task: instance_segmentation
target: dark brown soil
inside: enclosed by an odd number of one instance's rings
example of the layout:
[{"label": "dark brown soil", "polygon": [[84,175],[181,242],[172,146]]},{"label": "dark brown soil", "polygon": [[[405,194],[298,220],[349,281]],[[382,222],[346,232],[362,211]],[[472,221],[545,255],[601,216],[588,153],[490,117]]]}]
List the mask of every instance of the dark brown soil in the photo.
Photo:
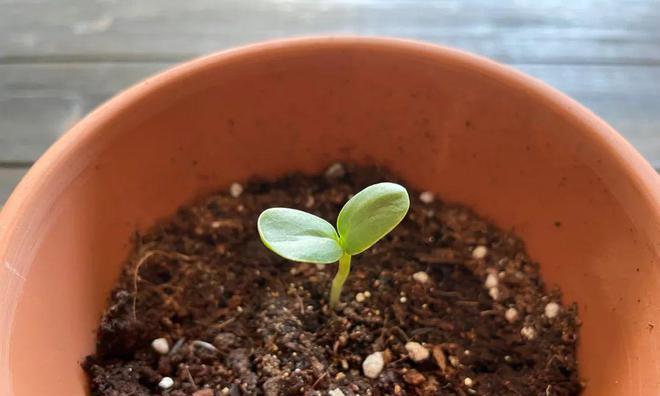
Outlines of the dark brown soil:
[{"label": "dark brown soil", "polygon": [[[559,290],[548,291],[539,277],[538,265],[526,255],[522,242],[510,233],[497,229],[465,208],[439,202],[425,203],[411,189],[411,211],[405,220],[386,238],[353,260],[353,269],[342,294],[343,305],[334,313],[325,304],[336,266],[299,264],[286,261],[264,248],[256,232],[256,219],[262,210],[275,206],[299,208],[333,220],[349,196],[369,184],[393,178],[373,169],[349,169],[344,175],[310,177],[295,175],[277,181],[248,183],[239,198],[223,192],[183,209],[145,235],[136,237],[136,247],[112,295],[98,332],[97,352],[83,363],[94,395],[193,395],[197,396],[242,395],[575,395],[581,392],[575,356],[578,324],[575,306],[561,306]],[[368,379],[363,372],[363,360],[373,352],[381,352],[386,364],[377,379]],[[430,352],[428,359],[417,362],[411,359],[405,345],[413,340]],[[168,341],[170,353],[160,354],[151,347],[152,340],[163,337]],[[163,377],[170,377],[174,384],[166,390],[158,386]],[[560,303],[557,315],[553,317],[553,302]]]}]

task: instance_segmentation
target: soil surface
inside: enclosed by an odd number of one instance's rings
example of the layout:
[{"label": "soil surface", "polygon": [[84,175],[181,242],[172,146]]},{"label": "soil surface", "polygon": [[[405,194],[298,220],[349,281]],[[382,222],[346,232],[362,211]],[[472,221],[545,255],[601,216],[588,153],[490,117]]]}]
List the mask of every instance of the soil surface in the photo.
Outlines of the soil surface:
[{"label": "soil surface", "polygon": [[97,353],[84,361],[93,395],[193,395],[197,396],[250,395],[575,395],[581,392],[576,360],[578,319],[575,306],[561,305],[559,290],[547,290],[539,276],[538,265],[529,258],[521,241],[510,233],[502,231],[463,207],[446,204],[429,194],[411,190],[410,214],[391,234],[364,253],[353,258],[353,267],[342,294],[342,304],[335,313],[325,305],[336,266],[290,263],[264,248],[256,231],[256,219],[263,209],[275,206],[299,208],[333,221],[347,198],[369,184],[396,179],[377,169],[356,169],[335,165],[323,176],[292,175],[274,182],[254,181],[211,196],[183,209],[145,234],[136,237],[135,248],[112,295],[98,331]]}]

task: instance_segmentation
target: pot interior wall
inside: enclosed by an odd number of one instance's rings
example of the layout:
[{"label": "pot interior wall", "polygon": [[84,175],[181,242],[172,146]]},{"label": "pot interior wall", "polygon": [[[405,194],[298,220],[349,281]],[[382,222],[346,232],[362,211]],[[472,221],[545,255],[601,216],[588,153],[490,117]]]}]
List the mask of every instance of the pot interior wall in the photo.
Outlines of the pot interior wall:
[{"label": "pot interior wall", "polygon": [[436,191],[443,199],[464,203],[501,226],[522,235],[533,258],[539,261],[548,284],[561,286],[567,301],[578,301],[583,322],[580,355],[581,373],[588,382],[587,395],[647,395],[660,393],[660,329],[651,329],[649,323],[660,324],[658,307],[657,215],[629,179],[620,159],[606,154],[604,143],[593,139],[605,125],[588,124],[574,116],[572,106],[542,98],[538,86],[526,89],[515,75],[497,72],[453,52],[394,46],[389,49],[372,43],[352,44],[331,40],[322,45],[271,46],[257,56],[251,51],[207,59],[195,67],[175,72],[181,79],[157,78],[130,93],[131,100],[111,104],[75,129],[87,142],[71,149],[69,157],[50,165],[50,175],[36,187],[43,200],[26,214],[24,232],[15,235],[13,256],[25,277],[11,330],[9,365],[15,395],[83,395],[86,384],[78,362],[94,348],[94,329],[120,267],[130,248],[129,238],[136,229],[144,230],[194,197],[252,176],[273,177],[294,170],[314,172],[337,160],[380,165],[390,168],[411,186]]}]

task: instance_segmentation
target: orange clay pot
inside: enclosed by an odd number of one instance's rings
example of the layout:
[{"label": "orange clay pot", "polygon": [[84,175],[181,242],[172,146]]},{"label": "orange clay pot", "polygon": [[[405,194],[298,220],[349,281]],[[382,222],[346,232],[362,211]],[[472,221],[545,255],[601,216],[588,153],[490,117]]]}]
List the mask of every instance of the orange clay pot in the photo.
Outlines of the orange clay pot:
[{"label": "orange clay pot", "polygon": [[71,395],[85,395],[86,381],[78,362],[94,349],[94,331],[110,290],[130,249],[130,234],[153,224],[196,196],[255,175],[273,177],[295,170],[316,173],[335,160],[387,166],[416,188],[433,190],[449,201],[461,202],[523,237],[533,258],[540,261],[547,284],[561,286],[567,301],[577,301],[583,323],[579,353],[582,377],[589,383],[585,395],[660,395],[660,181],[658,175],[618,133],[579,104],[538,81],[496,63],[455,50],[399,40],[356,38],[314,38],[266,43],[212,55],[178,67],[140,83],[94,111],[57,142],[34,166],[7,202],[0,217],[0,396]]}]

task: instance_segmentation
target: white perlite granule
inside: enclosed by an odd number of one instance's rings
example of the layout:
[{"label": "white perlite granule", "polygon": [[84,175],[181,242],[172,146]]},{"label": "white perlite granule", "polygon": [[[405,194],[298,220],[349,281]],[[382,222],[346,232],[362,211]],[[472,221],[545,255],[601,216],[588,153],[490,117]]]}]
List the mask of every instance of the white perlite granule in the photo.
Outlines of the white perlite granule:
[{"label": "white perlite granule", "polygon": [[505,312],[505,319],[510,323],[511,323],[515,322],[518,318],[518,313],[517,309],[513,308],[508,308]]},{"label": "white perlite granule", "polygon": [[416,362],[420,362],[427,359],[430,355],[429,350],[420,344],[416,342],[409,342],[405,344],[405,348],[408,352],[411,359]]},{"label": "white perlite granule", "polygon": [[530,340],[534,339],[536,336],[536,332],[534,328],[529,326],[526,326],[521,329],[521,335],[527,339]]},{"label": "white perlite granule", "polygon": [[425,272],[421,271],[413,274],[412,277],[415,281],[423,284],[428,282],[429,278],[429,275]]},{"label": "white perlite granule", "polygon": [[498,286],[499,281],[497,275],[493,273],[489,273],[486,278],[484,285],[485,288],[490,289]]},{"label": "white perlite granule", "polygon": [[325,176],[328,178],[340,178],[344,176],[345,174],[345,170],[344,166],[340,163],[335,163],[331,165],[330,165],[325,172]]},{"label": "white perlite granule", "polygon": [[166,338],[157,338],[152,341],[151,345],[154,350],[155,351],[160,354],[163,355],[167,354],[170,350],[169,344]]},{"label": "white perlite granule", "polygon": [[160,381],[158,385],[159,387],[163,389],[167,389],[171,388],[174,384],[174,380],[172,378],[168,377],[163,377]]},{"label": "white perlite granule", "polygon": [[472,253],[473,258],[478,259],[483,259],[488,253],[488,248],[480,245],[480,246],[475,247]]},{"label": "white perlite granule", "polygon": [[429,204],[433,202],[435,198],[433,193],[429,191],[425,191],[421,193],[419,197],[420,201],[421,201],[426,204]]},{"label": "white perlite granule", "polygon": [[379,376],[383,369],[385,364],[383,354],[382,352],[376,352],[369,355],[363,362],[362,366],[364,374],[366,377],[374,379]]},{"label": "white perlite granule", "polygon": [[233,198],[237,198],[242,194],[243,190],[243,186],[240,184],[235,182],[231,184],[229,190],[230,194]]},{"label": "white perlite granule", "polygon": [[557,316],[561,307],[558,304],[554,302],[549,302],[545,307],[544,312],[546,317],[551,319]]}]

